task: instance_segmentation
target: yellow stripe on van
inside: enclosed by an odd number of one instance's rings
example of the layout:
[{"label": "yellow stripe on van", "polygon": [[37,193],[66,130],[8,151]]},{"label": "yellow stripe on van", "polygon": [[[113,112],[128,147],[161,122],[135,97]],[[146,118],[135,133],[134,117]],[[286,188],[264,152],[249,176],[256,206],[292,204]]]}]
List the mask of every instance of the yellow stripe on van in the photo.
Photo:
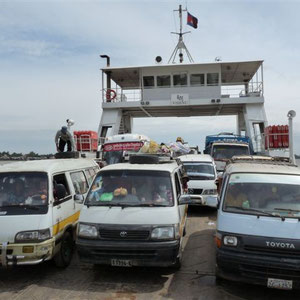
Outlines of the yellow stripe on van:
[{"label": "yellow stripe on van", "polygon": [[63,230],[67,225],[72,224],[77,221],[79,217],[80,211],[79,211],[74,214],[63,220],[57,223],[53,226],[53,236],[57,235],[59,232],[63,231]]}]

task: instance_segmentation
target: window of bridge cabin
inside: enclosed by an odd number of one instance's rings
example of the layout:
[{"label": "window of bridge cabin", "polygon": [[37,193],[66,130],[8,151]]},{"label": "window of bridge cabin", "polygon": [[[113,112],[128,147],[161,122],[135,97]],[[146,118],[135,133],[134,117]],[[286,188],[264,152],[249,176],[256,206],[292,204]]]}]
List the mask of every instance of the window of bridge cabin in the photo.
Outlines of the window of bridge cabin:
[{"label": "window of bridge cabin", "polygon": [[193,86],[204,86],[205,84],[205,74],[191,74],[190,77],[190,85]]},{"label": "window of bridge cabin", "polygon": [[187,74],[185,73],[181,73],[179,74],[174,74],[173,77],[173,86],[187,86]]},{"label": "window of bridge cabin", "polygon": [[144,76],[143,79],[143,84],[144,88],[151,88],[155,86],[154,81],[154,76]]},{"label": "window of bridge cabin", "polygon": [[159,75],[161,76],[157,76],[157,86],[160,87],[170,87],[171,85],[171,76],[169,75]]},{"label": "window of bridge cabin", "polygon": [[219,73],[207,73],[207,85],[210,86],[218,86],[219,84]]}]

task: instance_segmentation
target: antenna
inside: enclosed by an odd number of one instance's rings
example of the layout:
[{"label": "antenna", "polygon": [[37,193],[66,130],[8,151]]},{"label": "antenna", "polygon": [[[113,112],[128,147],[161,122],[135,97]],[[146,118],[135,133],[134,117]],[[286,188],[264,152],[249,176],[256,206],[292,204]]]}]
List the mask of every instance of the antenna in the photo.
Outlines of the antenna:
[{"label": "antenna", "polygon": [[179,37],[178,42],[168,62],[169,64],[172,60],[172,63],[175,63],[177,52],[179,52],[179,60],[181,64],[183,61],[183,51],[185,51],[188,58],[190,62],[194,62],[192,57],[184,43],[183,39],[183,35],[189,33],[190,33],[190,31],[186,32],[182,32],[182,11],[187,11],[187,9],[185,9],[183,10],[181,5],[179,5],[179,9],[173,11],[177,11],[179,12],[180,24],[180,31],[179,33],[175,32],[170,32],[173,34],[177,34]]}]

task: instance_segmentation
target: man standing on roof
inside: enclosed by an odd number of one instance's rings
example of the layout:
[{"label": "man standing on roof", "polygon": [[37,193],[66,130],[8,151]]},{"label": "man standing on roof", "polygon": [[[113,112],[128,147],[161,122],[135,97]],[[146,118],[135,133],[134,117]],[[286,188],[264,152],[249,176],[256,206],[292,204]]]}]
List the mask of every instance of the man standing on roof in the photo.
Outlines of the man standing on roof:
[{"label": "man standing on roof", "polygon": [[65,126],[64,126],[59,130],[58,130],[55,137],[55,141],[56,147],[58,152],[64,152],[65,145],[67,144],[67,152],[74,151],[75,147],[74,146],[74,141],[71,133],[69,132],[67,127]]}]

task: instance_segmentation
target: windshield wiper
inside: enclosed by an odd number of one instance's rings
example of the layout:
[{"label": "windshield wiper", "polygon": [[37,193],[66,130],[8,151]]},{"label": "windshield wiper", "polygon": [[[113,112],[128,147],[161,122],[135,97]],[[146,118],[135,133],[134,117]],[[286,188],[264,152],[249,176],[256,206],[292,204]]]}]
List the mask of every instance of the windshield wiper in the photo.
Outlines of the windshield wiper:
[{"label": "windshield wiper", "polygon": [[150,204],[143,203],[139,204],[137,203],[133,204],[123,203],[109,203],[101,202],[103,203],[91,204],[86,204],[90,207],[91,206],[105,206],[110,208],[111,207],[121,207],[122,209],[126,207],[167,207],[167,205],[161,204],[150,203]]},{"label": "windshield wiper", "polygon": [[33,205],[24,204],[20,204],[18,205],[4,205],[0,206],[0,208],[3,207],[7,207],[5,208],[9,207],[7,208],[14,207],[19,207],[26,208],[34,210],[39,210],[39,206]]},{"label": "windshield wiper", "polygon": [[160,204],[152,203],[148,203],[150,204],[142,203],[144,204],[140,204],[136,206],[143,207],[166,207],[169,205]]},{"label": "windshield wiper", "polygon": [[274,208],[274,210],[282,211],[293,212],[300,212],[300,210],[295,209],[283,208]]},{"label": "windshield wiper", "polygon": [[[257,209],[252,208],[248,208],[235,206],[226,206],[226,208],[233,208],[239,210],[247,211],[251,211],[259,213],[262,213],[263,215],[275,217],[280,217],[284,222],[285,218],[284,217],[277,213],[272,213]],[[260,215],[257,215],[258,219]]]}]

